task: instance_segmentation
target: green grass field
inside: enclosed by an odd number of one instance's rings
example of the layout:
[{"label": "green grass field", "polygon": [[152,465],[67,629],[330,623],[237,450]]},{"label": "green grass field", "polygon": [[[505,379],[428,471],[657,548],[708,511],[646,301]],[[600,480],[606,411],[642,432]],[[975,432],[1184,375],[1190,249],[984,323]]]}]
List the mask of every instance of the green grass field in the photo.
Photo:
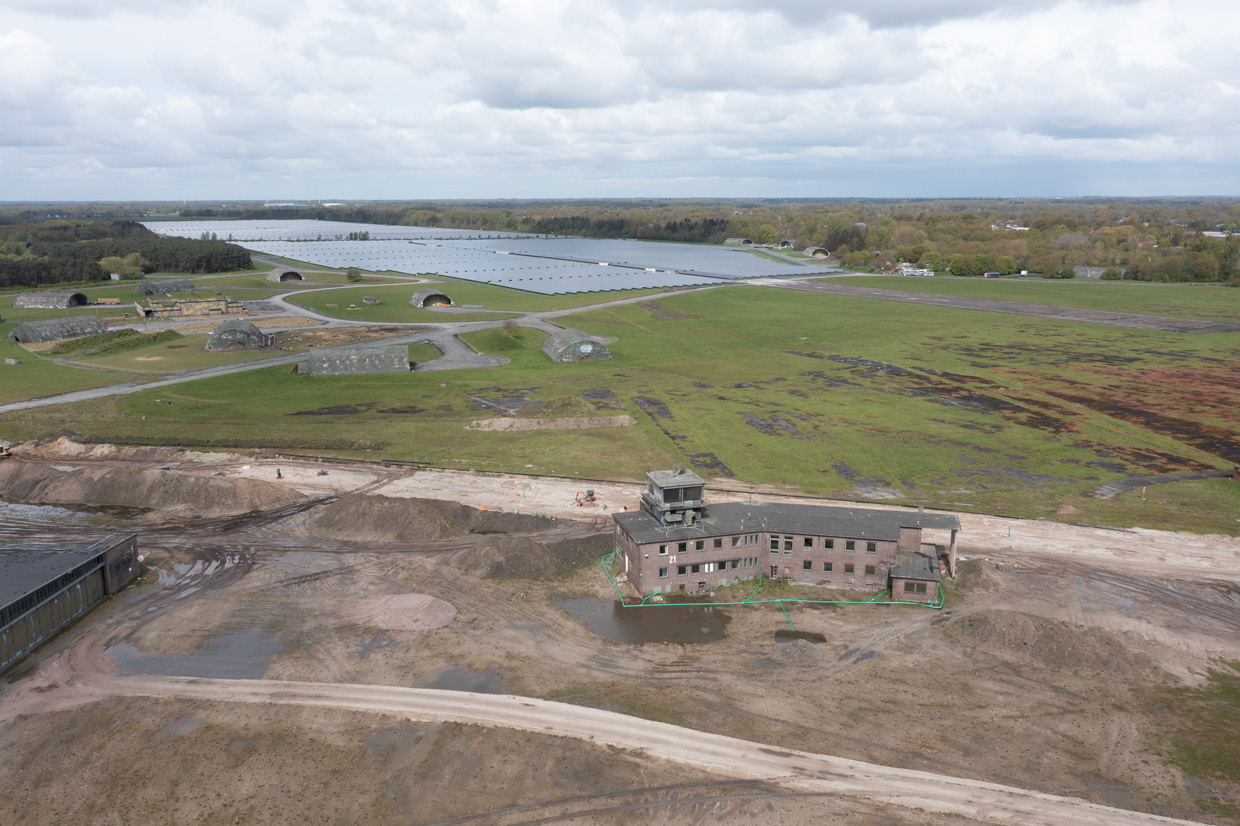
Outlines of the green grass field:
[{"label": "green grass field", "polygon": [[827,283],[853,285],[902,291],[1036,303],[1075,308],[1149,314],[1240,323],[1240,290],[1217,284],[1168,284],[1133,282],[1114,282],[1066,280],[1003,280],[942,276],[931,278],[892,276],[830,278]]},{"label": "green grass field", "polygon": [[[1236,533],[1237,489],[1215,481],[1151,487],[1145,503],[1126,494],[1106,502],[1083,494],[1122,476],[1226,467],[1237,451],[1234,410],[1240,405],[1240,369],[1234,357],[1238,338],[1229,334],[1183,335],[738,286],[663,298],[653,307],[626,305],[561,318],[560,323],[614,339],[614,361],[553,364],[540,350],[541,332],[523,329],[516,339],[497,329],[467,335],[473,347],[511,359],[501,367],[392,376],[313,378],[274,368],[180,385],[144,393],[58,410],[57,426],[113,440],[243,445],[376,454],[454,467],[549,472],[606,478],[635,477],[654,467],[689,465],[710,478],[770,484],[781,490],[870,498],[1107,524],[1177,527]],[[543,416],[613,415],[625,410],[639,421],[635,427],[581,431],[478,432],[465,429],[471,419],[490,417],[477,400],[522,395],[544,406]],[[0,428],[17,438],[46,432],[39,416],[0,416]]]},{"label": "green grass field", "polygon": [[[344,318],[377,322],[432,322],[504,319],[512,315],[487,312],[443,314],[409,305],[410,296],[425,286],[441,291],[447,295],[458,305],[479,305],[490,310],[513,312],[565,310],[616,300],[658,294],[665,291],[654,289],[548,296],[484,284],[465,282],[446,281],[428,285],[377,286],[360,293],[356,290],[321,290],[300,294],[290,299],[297,304],[327,315]],[[376,306],[362,305],[361,294],[377,297],[382,303]],[[350,303],[358,305],[356,310],[345,310]],[[339,304],[336,309],[327,304]]]},{"label": "green grass field", "polygon": [[[102,386],[118,382],[121,378],[104,373],[93,372],[59,365],[27,351],[7,336],[11,325],[0,323],[0,401],[0,405],[45,396]],[[20,363],[16,365],[3,364],[3,358],[18,358]]]}]

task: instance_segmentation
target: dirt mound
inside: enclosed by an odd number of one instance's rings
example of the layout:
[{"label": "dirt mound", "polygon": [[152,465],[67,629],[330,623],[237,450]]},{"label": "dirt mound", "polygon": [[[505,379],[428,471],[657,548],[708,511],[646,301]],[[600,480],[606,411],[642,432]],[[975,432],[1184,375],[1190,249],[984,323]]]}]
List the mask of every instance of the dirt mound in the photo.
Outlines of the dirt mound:
[{"label": "dirt mound", "polygon": [[613,548],[613,540],[609,533],[553,543],[542,543],[520,536],[497,536],[480,539],[473,549],[456,554],[452,564],[472,570],[484,572],[487,577],[514,579],[539,579],[551,577],[596,562]]},{"label": "dirt mound", "polygon": [[286,487],[262,480],[191,475],[154,469],[109,466],[61,467],[25,462],[10,461],[0,464],[0,498],[19,503],[96,507],[136,508],[153,511],[159,516],[217,517],[277,509],[305,501],[306,497]]},{"label": "dirt mound", "polygon": [[82,443],[65,434],[57,439],[24,452],[25,456],[45,460],[101,461],[126,461],[156,463],[188,461],[204,461],[219,462],[240,461],[244,458],[233,454],[209,454],[185,451],[179,448],[150,446],[120,446],[106,443],[96,444]]},{"label": "dirt mound", "polygon": [[449,624],[456,615],[456,609],[448,602],[424,594],[408,593],[403,594],[375,596],[369,598],[342,602],[337,609],[346,618],[360,625],[387,630],[419,633],[442,627]]},{"label": "dirt mound", "polygon": [[378,495],[348,495],[318,510],[308,524],[313,535],[336,539],[385,542],[421,541],[462,536],[472,533],[486,534],[528,533],[547,529],[547,521],[539,517],[476,509],[459,503],[439,500],[389,497]]},{"label": "dirt mound", "polygon": [[1150,673],[1156,667],[1147,656],[1130,650],[1116,635],[1102,629],[1070,624],[1064,621],[1008,611],[993,611],[983,614],[972,614],[959,617],[946,626],[946,633],[967,650],[991,654],[1005,660],[1022,660],[1045,666],[1066,668],[1085,673],[1101,672],[1109,675],[1135,678]]},{"label": "dirt mound", "polygon": [[971,559],[958,564],[957,575],[955,579],[956,585],[960,592],[966,596],[994,591],[1002,587],[1002,575],[994,566],[982,559]]}]

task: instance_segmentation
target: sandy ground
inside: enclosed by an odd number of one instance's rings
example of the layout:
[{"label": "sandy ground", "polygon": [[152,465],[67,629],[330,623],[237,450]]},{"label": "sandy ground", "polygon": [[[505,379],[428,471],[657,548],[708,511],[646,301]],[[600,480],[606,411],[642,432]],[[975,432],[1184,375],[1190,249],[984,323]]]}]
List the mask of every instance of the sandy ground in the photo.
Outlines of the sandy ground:
[{"label": "sandy ground", "polygon": [[[312,515],[326,503],[305,510],[151,529],[140,538],[151,572],[143,583],[103,606],[0,680],[0,809],[15,813],[8,822],[346,822],[350,812],[411,823],[867,823],[1155,822],[1145,813],[1229,824],[1220,806],[1240,807],[1240,791],[1184,775],[1165,746],[1179,722],[1167,711],[1173,686],[1200,684],[1212,660],[1240,660],[1240,550],[1235,539],[1146,531],[1130,532],[964,516],[962,575],[949,583],[947,608],[796,605],[714,609],[725,634],[717,643],[694,642],[700,620],[688,619],[664,642],[616,643],[566,612],[566,599],[601,605],[608,620],[615,591],[597,566],[545,581],[485,579],[460,563],[486,535],[384,543],[315,538]],[[638,485],[251,459],[184,455],[174,474],[234,473],[322,497],[358,491],[557,516],[531,538],[556,540],[606,529],[608,512],[637,506]],[[791,624],[826,641],[777,643],[773,633]],[[426,704],[444,693],[417,689],[458,689],[450,712]],[[140,462],[136,455],[101,450],[99,462]],[[593,486],[600,501],[576,508],[574,494]],[[770,490],[710,496],[774,498]],[[0,542],[28,535],[0,525]],[[793,588],[788,595],[819,597],[817,589]],[[501,733],[479,725],[526,729]]]}]

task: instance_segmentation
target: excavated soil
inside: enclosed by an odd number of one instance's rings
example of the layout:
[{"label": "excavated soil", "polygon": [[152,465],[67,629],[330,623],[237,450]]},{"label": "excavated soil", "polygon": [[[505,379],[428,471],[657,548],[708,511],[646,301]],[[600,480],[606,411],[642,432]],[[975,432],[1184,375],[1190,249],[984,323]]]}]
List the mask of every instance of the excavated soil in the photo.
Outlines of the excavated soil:
[{"label": "excavated soil", "polygon": [[338,612],[354,623],[368,627],[386,630],[419,633],[442,627],[452,622],[457,612],[450,603],[424,594],[409,593],[405,594],[383,595],[343,602],[337,607]]},{"label": "excavated soil", "polygon": [[528,533],[546,529],[547,521],[538,517],[478,509],[452,502],[429,499],[393,498],[385,496],[357,494],[346,496],[318,510],[308,525],[317,537],[354,541],[391,542],[422,541],[463,536],[469,534]]},{"label": "excavated soil", "polygon": [[609,533],[581,539],[544,543],[520,536],[498,536],[486,537],[478,541],[473,548],[455,555],[451,561],[456,566],[483,573],[490,578],[519,579],[541,579],[555,576],[597,561],[612,550],[613,542]]},{"label": "excavated soil", "polygon": [[0,463],[0,499],[26,504],[72,505],[94,508],[136,508],[151,511],[156,518],[230,516],[260,511],[276,510],[305,501],[306,497],[282,485],[254,479],[233,479],[165,472],[158,469],[114,465],[54,466],[16,461]]}]

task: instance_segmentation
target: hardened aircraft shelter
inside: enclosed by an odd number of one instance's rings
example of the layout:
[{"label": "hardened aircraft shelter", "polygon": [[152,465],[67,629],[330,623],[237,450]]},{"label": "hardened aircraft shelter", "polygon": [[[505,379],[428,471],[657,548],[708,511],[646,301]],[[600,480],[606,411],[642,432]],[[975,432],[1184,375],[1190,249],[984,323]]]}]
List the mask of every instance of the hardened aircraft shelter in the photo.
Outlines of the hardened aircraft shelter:
[{"label": "hardened aircraft shelter", "polygon": [[[152,222],[149,227],[157,232],[198,238],[205,230],[241,242],[256,252],[334,268],[354,267],[374,272],[388,271],[414,275],[431,274],[548,295],[639,289],[713,286],[729,280],[815,274],[812,268],[757,256],[743,250],[712,246],[578,238],[541,238],[514,234],[310,221]],[[369,240],[340,240],[350,234],[366,233]]]}]

